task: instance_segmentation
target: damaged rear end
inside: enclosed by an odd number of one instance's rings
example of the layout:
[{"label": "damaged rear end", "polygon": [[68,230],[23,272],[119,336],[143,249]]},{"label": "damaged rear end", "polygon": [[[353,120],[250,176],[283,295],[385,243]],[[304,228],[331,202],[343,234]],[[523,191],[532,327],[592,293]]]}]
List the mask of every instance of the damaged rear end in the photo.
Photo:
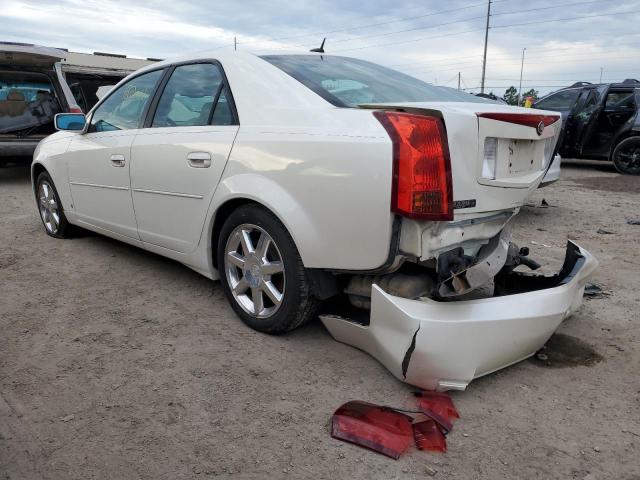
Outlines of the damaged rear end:
[{"label": "damaged rear end", "polygon": [[368,352],[386,366],[398,379],[422,388],[434,390],[464,389],[471,380],[527,358],[540,349],[561,323],[580,305],[585,283],[598,263],[589,253],[569,241],[563,267],[557,275],[544,276],[531,273],[540,266],[528,256],[528,250],[511,243],[510,222],[532,192],[538,187],[551,163],[561,126],[559,114],[479,103],[433,102],[367,106],[389,134],[393,147],[392,211],[396,219],[395,258],[386,268],[370,274],[350,275],[343,291],[352,308],[320,316],[333,338]]}]

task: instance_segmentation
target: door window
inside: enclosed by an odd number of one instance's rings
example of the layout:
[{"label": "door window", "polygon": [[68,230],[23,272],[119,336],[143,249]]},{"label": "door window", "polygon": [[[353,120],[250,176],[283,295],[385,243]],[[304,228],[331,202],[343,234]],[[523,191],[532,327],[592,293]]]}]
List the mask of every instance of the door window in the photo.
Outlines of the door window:
[{"label": "door window", "polygon": [[551,95],[537,102],[535,108],[541,109],[567,111],[572,109],[579,95],[580,91],[579,89],[574,89],[572,90],[565,90]]},{"label": "door window", "polygon": [[157,83],[162,76],[163,70],[156,70],[136,77],[121,86],[116,90],[97,108],[92,117],[90,127],[91,132],[122,130],[139,128],[143,114]]},{"label": "door window", "polygon": [[607,95],[605,107],[608,110],[620,110],[624,111],[626,110],[635,109],[635,105],[634,94],[633,90],[629,91],[617,91],[611,92]]},{"label": "door window", "polygon": [[173,72],[161,96],[152,123],[151,127],[198,126],[209,125],[213,114],[213,124],[230,124],[230,111],[225,94],[222,74],[216,65],[207,63],[178,66]]}]

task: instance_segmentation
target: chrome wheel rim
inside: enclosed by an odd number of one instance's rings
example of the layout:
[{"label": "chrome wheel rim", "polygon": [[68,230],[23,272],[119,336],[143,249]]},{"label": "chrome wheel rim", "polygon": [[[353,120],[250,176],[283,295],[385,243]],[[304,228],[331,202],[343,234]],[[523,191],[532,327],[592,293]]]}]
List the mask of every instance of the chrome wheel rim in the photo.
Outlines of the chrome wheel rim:
[{"label": "chrome wheel rim", "polygon": [[59,209],[52,186],[46,181],[42,181],[39,186],[38,191],[38,202],[40,214],[45,227],[48,232],[53,234],[57,233],[60,225],[60,214]]},{"label": "chrome wheel rim", "polygon": [[224,265],[226,277],[232,295],[235,300],[245,312],[257,318],[265,319],[270,317],[276,313],[282,304],[285,291],[285,275],[283,259],[273,238],[261,227],[251,224],[242,224],[235,228],[227,240],[224,255]]}]

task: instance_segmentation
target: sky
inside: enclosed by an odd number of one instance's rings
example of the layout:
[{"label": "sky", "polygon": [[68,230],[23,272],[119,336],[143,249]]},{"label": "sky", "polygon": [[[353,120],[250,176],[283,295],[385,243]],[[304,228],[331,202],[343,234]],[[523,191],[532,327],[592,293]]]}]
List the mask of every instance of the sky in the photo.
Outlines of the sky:
[{"label": "sky", "polygon": [[[79,52],[108,52],[137,57],[167,58],[188,53],[233,48],[235,36],[238,49],[304,51],[318,46],[325,36],[327,53],[360,58],[389,66],[431,83],[457,88],[460,73],[460,88],[477,93],[481,82],[483,48],[488,0],[422,0],[418,1],[388,0],[309,0],[302,2],[287,0],[191,0],[60,0],[54,1],[2,0],[0,11],[0,41],[14,41],[64,48]],[[577,81],[612,82],[640,76],[640,0],[537,0],[492,0],[486,72],[485,91],[502,95],[509,85],[518,87],[523,48],[525,52],[522,92],[533,88],[544,94]]]}]

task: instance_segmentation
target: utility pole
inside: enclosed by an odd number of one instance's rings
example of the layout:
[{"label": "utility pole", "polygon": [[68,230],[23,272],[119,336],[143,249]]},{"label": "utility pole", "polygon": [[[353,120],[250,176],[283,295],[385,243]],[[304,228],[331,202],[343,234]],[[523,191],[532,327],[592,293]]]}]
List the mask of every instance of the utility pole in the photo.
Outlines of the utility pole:
[{"label": "utility pole", "polygon": [[234,51],[238,50],[237,49],[237,38],[238,37],[234,36]]},{"label": "utility pole", "polygon": [[485,37],[484,47],[483,62],[481,84],[481,93],[484,93],[485,84],[486,64],[487,54],[488,40],[488,36],[490,19],[491,5],[492,1],[488,0],[488,6],[486,22]]},{"label": "utility pole", "polygon": [[522,82],[523,76],[523,69],[525,54],[526,48],[527,47],[523,48],[522,57],[521,70],[520,75],[520,79],[518,93],[518,106],[520,105],[521,97]]},{"label": "utility pole", "polygon": [[600,70],[600,78],[599,82],[601,85],[602,81],[603,71],[603,67],[601,67]]},{"label": "utility pole", "polygon": [[457,88],[459,92],[461,89],[461,74],[459,71],[458,75],[458,79]]}]

